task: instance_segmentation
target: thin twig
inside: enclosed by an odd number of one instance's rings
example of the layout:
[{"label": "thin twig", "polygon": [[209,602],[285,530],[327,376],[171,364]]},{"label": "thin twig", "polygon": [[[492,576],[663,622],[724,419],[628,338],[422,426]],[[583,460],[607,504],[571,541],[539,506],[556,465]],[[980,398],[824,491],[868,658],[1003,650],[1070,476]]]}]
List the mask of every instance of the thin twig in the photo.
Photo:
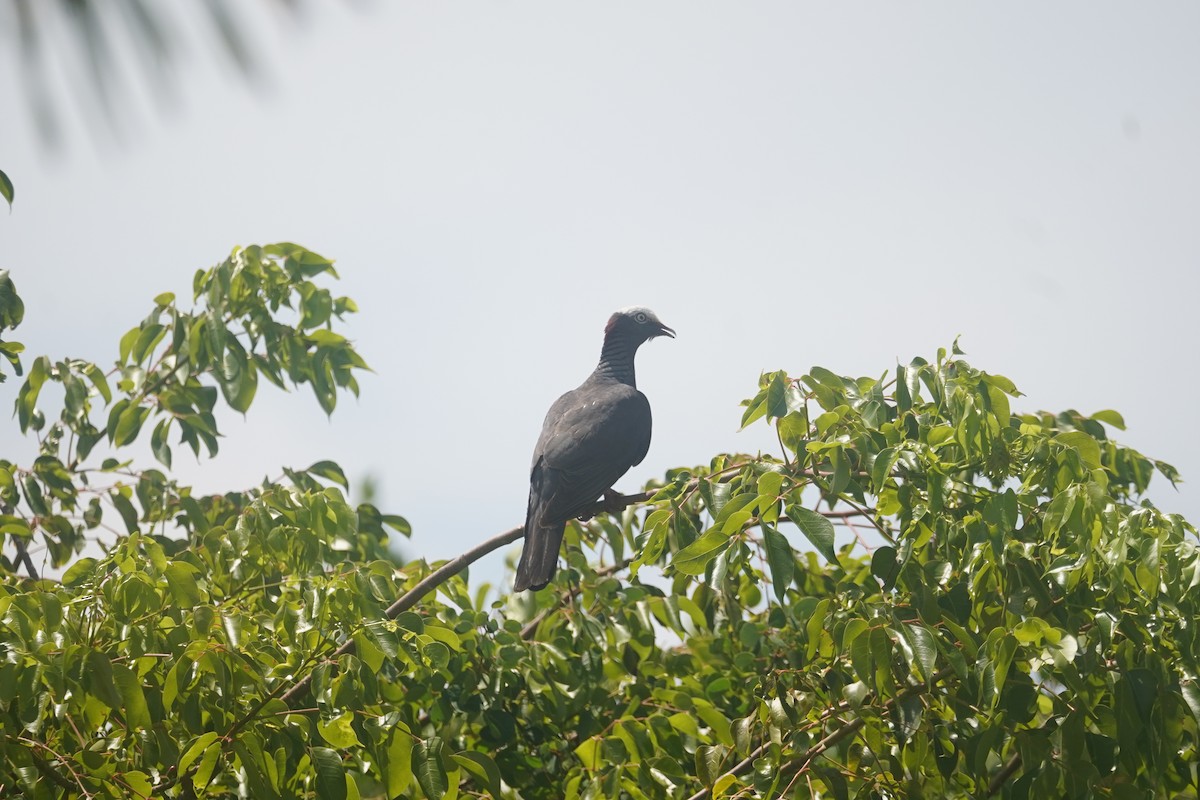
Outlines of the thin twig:
[{"label": "thin twig", "polygon": [[89,798],[94,797],[93,793],[88,791],[79,775],[72,767],[70,761],[43,742],[22,736],[14,737],[17,741],[30,746],[29,754],[40,772],[58,786],[72,792],[77,788],[71,782],[64,778],[46,761],[37,754],[33,747],[39,747],[52,755],[56,760],[62,764],[71,775],[83,796]]},{"label": "thin twig", "polygon": [[889,544],[895,545],[896,541],[893,535],[882,526],[877,520],[874,514],[870,513],[863,507],[843,496],[837,498],[862,514],[879,532]]}]

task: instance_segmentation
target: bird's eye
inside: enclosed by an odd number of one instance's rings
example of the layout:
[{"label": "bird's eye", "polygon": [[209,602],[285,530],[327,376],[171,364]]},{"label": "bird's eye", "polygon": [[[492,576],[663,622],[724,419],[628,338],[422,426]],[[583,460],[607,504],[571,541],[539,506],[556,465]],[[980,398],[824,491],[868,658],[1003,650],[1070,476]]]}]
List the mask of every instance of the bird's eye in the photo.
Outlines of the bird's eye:
[{"label": "bird's eye", "polygon": [[645,313],[640,313],[640,312],[635,315],[635,320],[639,323],[643,323],[643,324],[647,321],[647,317]]}]

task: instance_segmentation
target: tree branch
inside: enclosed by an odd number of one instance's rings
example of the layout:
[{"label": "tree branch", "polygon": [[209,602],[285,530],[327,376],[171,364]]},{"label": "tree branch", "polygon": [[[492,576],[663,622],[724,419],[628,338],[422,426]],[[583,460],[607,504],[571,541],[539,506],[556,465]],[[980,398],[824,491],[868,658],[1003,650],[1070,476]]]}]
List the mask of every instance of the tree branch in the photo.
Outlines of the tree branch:
[{"label": "tree branch", "polygon": [[[432,572],[394,602],[385,612],[387,619],[393,619],[411,608],[425,596],[453,576],[480,558],[523,537],[525,529],[521,525],[489,539],[445,564]],[[634,494],[618,496],[612,500],[600,500],[585,509],[580,518],[589,518],[603,512],[616,513],[630,506],[646,502],[656,495],[659,489]],[[308,674],[281,695],[280,699],[290,707],[307,693],[311,685],[312,675]],[[356,648],[353,639],[348,639],[331,654],[331,658],[354,653]],[[522,636],[528,638],[544,617],[545,611],[522,629]],[[688,485],[693,486],[719,473],[693,478]],[[743,468],[745,463],[728,467],[720,472],[727,472]],[[247,722],[257,714],[256,710],[247,717]],[[858,509],[855,513],[866,514],[866,509]],[[836,512],[837,517],[848,512]]]},{"label": "tree branch", "polygon": [[992,778],[989,782],[987,790],[986,797],[990,797],[998,793],[1004,784],[1021,767],[1021,758],[1019,752],[1014,752],[1010,759],[1004,765]]},{"label": "tree branch", "polygon": [[[445,564],[432,572],[394,602],[385,612],[387,618],[392,619],[411,608],[423,597],[473,562],[499,548],[516,541],[524,535],[524,527],[516,527],[489,539]],[[281,695],[280,699],[290,706],[308,691],[312,680],[311,672]],[[356,649],[354,639],[349,639],[333,652],[332,657],[353,653]]]}]

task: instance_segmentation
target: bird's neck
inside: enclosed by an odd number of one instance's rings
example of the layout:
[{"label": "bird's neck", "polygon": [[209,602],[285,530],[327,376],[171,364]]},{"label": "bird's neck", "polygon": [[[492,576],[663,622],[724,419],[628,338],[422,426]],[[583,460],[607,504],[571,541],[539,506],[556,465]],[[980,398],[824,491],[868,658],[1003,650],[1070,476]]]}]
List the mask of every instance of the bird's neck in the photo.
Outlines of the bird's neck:
[{"label": "bird's neck", "polygon": [[638,344],[622,336],[609,336],[605,339],[599,363],[594,374],[598,377],[614,380],[636,388],[636,383],[634,359],[637,350]]}]

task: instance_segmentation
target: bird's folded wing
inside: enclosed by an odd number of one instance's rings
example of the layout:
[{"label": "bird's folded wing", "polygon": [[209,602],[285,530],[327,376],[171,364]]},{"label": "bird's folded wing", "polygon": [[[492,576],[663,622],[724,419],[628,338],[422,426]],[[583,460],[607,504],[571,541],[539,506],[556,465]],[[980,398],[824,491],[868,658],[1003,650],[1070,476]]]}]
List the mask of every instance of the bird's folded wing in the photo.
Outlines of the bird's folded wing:
[{"label": "bird's folded wing", "polygon": [[552,408],[535,453],[535,464],[553,474],[545,476],[553,487],[547,509],[547,518],[568,519],[578,515],[607,490],[633,465],[640,462],[648,449],[651,431],[651,412],[645,396],[635,390],[586,394],[568,393]]}]

